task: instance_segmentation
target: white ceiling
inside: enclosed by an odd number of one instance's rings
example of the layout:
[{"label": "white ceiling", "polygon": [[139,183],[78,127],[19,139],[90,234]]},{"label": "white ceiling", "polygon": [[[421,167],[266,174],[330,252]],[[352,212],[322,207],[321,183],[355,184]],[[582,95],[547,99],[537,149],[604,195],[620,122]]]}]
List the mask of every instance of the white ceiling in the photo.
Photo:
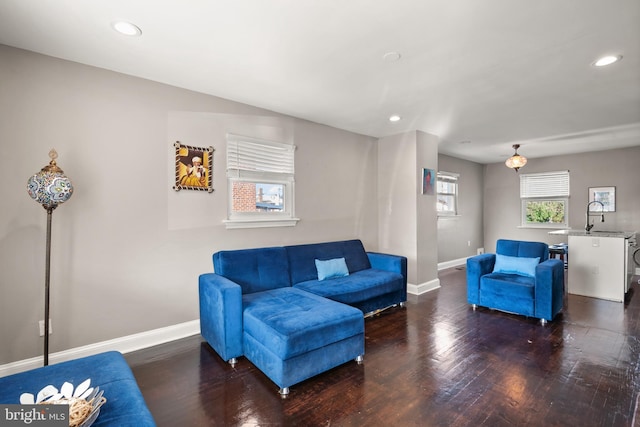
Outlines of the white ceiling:
[{"label": "white ceiling", "polygon": [[[417,129],[441,137],[439,152],[483,163],[499,162],[512,154],[511,144],[521,143],[520,154],[530,158],[640,145],[640,0],[392,0],[0,0],[0,43],[214,95],[359,133],[378,137]],[[117,34],[109,25],[116,20],[127,20],[139,26],[144,33],[138,39]],[[595,68],[590,64],[604,54],[622,54],[623,60],[609,67]],[[389,63],[382,58],[388,52],[400,52],[401,60]],[[401,122],[389,123],[391,113],[403,116]]]}]

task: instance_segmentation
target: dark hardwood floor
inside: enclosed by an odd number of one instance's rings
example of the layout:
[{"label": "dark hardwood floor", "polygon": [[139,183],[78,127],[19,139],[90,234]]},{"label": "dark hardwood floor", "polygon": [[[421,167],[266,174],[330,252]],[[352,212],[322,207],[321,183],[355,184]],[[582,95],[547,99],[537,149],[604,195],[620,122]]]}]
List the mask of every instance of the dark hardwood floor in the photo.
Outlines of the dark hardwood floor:
[{"label": "dark hardwood floor", "polygon": [[159,426],[289,426],[358,426],[367,425],[424,426],[632,426],[637,396],[640,390],[640,341],[640,288],[635,284],[625,304],[571,295],[565,297],[565,310],[553,321],[542,327],[536,320],[480,308],[475,313],[466,302],[465,272],[462,268],[440,272],[441,289],[419,296],[410,296],[406,308],[391,309],[365,322],[366,348],[364,364],[349,363],[293,386],[287,399],[280,399],[277,386],[243,357],[234,368],[224,362],[198,335],[126,355],[149,407]]}]

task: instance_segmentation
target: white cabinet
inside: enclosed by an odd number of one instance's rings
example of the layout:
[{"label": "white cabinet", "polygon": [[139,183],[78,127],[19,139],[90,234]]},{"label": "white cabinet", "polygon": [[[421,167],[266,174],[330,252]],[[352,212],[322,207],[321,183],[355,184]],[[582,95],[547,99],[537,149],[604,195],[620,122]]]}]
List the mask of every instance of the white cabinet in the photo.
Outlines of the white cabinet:
[{"label": "white cabinet", "polygon": [[626,248],[627,240],[623,237],[604,237],[596,234],[575,236],[569,234],[568,241],[570,255],[568,263],[568,293],[620,302],[624,302],[625,292],[627,287]]}]

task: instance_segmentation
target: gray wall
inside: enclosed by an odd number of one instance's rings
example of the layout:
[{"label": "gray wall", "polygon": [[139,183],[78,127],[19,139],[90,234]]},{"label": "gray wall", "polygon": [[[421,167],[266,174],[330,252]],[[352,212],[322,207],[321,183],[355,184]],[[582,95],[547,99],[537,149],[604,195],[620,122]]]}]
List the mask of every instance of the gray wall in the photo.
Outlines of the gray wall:
[{"label": "gray wall", "polygon": [[[616,212],[605,214],[605,223],[596,222],[595,229],[608,230],[640,231],[640,146],[631,148],[611,150],[580,154],[531,159],[519,173],[534,173],[564,170],[570,170],[569,226],[573,229],[583,229],[585,224],[585,216],[589,187],[616,186]],[[549,229],[519,228],[520,224],[519,176],[501,163],[486,165],[484,193],[484,228],[485,246],[488,251],[495,251],[495,241],[500,238],[508,238],[540,241],[552,243],[567,242],[566,237],[548,236]]]},{"label": "gray wall", "polygon": [[432,242],[437,241],[437,195],[422,194],[422,168],[438,170],[438,137],[421,131],[416,131],[416,162],[414,168],[416,175],[414,179],[418,201],[416,205],[418,222],[416,232],[418,269],[417,281],[416,285],[426,284],[428,289],[430,283],[439,285],[437,265],[438,251]]},{"label": "gray wall", "polygon": [[439,217],[437,221],[438,241],[438,263],[463,259],[476,254],[478,248],[482,248],[484,243],[483,228],[483,199],[484,165],[440,154],[438,158],[438,170],[460,174],[459,181],[459,196],[458,201],[459,215],[454,217]]},{"label": "gray wall", "polygon": [[[48,163],[48,151],[55,146],[59,154],[58,163],[76,187],[73,197],[54,211],[52,232],[51,315],[53,322],[50,350],[56,352],[198,319],[197,279],[200,273],[212,271],[211,254],[216,250],[361,237],[367,249],[377,250],[377,140],[226,100],[0,45],[0,138],[3,150],[0,222],[0,364],[42,355],[42,339],[38,335],[37,321],[43,318],[43,303],[46,212],[26,194],[27,179]],[[228,131],[291,135],[296,145],[296,215],[302,219],[296,227],[242,230],[226,230],[222,222],[226,215],[225,145],[224,133]],[[175,139],[192,146],[214,146],[214,194],[172,190]]]},{"label": "gray wall", "polygon": [[437,169],[438,153],[437,155],[438,137],[419,131],[412,131],[380,138],[378,145],[378,189],[379,245],[381,251],[389,253],[400,253],[408,258],[407,272],[409,285],[409,290],[419,291],[418,287],[428,286],[429,283],[437,280],[437,248],[432,244],[436,239],[436,200],[434,195],[421,195],[421,168]]}]

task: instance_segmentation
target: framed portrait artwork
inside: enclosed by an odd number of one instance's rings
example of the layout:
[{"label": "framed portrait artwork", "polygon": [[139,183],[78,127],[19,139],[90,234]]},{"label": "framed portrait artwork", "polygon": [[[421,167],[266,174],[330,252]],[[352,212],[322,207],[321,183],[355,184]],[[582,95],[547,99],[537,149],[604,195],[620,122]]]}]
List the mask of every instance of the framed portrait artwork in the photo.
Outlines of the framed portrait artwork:
[{"label": "framed portrait artwork", "polygon": [[179,191],[184,189],[189,190],[206,191],[210,193],[214,191],[212,183],[213,175],[213,147],[196,147],[183,144],[179,141],[174,142],[175,152],[175,181],[174,190]]},{"label": "framed portrait artwork", "polygon": [[609,187],[590,187],[588,190],[588,196],[589,202],[598,202],[602,203],[602,206],[596,203],[589,205],[589,212],[615,212],[616,208],[615,203],[615,186]]},{"label": "framed portrait artwork", "polygon": [[434,169],[422,168],[422,194],[431,195],[435,194],[436,179],[437,177],[436,173]]}]

